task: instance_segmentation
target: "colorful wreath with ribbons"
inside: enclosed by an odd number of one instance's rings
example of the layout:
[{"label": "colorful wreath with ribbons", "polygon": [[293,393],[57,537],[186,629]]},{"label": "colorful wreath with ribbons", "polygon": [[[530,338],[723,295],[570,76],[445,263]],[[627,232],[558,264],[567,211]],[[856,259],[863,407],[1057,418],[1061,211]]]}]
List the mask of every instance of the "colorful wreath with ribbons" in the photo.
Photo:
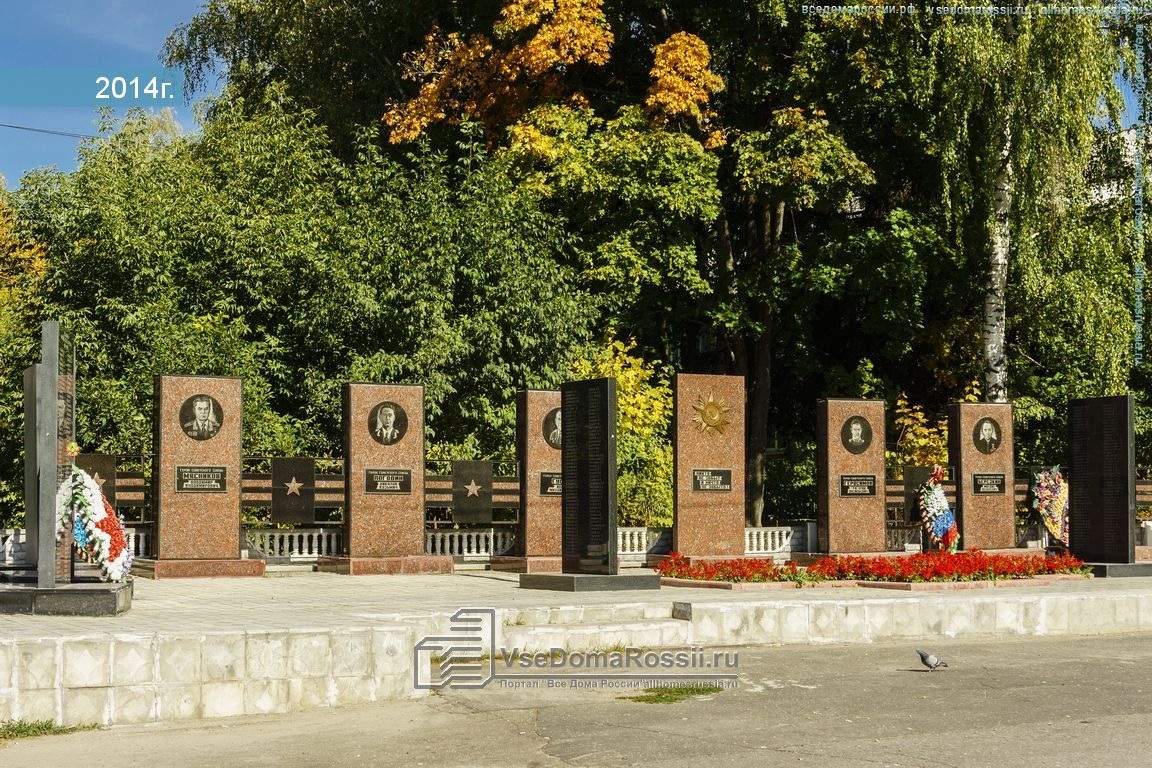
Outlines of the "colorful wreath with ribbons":
[{"label": "colorful wreath with ribbons", "polygon": [[1033,508],[1037,510],[1045,526],[1053,538],[1057,539],[1067,548],[1069,541],[1069,510],[1070,492],[1069,483],[1060,471],[1060,466],[1056,465],[1050,469],[1044,469],[1034,474],[1033,497]]},{"label": "colorful wreath with ribbons", "polygon": [[919,487],[919,506],[921,511],[925,535],[934,547],[955,552],[958,546],[959,534],[955,516],[947,501],[942,483],[945,477],[945,470],[938,465],[933,468],[932,476]]},{"label": "colorful wreath with ribbons", "polygon": [[70,532],[81,558],[99,566],[104,579],[115,582],[123,581],[129,574],[133,557],[122,522],[103,494],[98,483],[87,473],[73,465],[69,476],[60,486],[56,500],[58,513],[57,540],[63,541]]}]

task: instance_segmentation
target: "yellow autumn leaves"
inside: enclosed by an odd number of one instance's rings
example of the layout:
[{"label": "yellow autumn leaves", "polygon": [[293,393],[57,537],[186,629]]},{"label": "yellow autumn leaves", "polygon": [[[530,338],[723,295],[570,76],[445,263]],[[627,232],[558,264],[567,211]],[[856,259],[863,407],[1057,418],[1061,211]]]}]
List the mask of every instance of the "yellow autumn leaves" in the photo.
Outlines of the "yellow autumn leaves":
[{"label": "yellow autumn leaves", "polygon": [[[481,121],[491,139],[533,107],[545,103],[588,104],[575,74],[583,67],[600,67],[608,63],[614,39],[603,11],[603,0],[513,0],[505,5],[490,37],[481,33],[464,37],[435,30],[425,38],[424,47],[407,56],[405,77],[421,84],[418,94],[407,102],[393,106],[384,116],[393,143],[415,140],[433,124],[471,119]],[[723,89],[723,81],[709,69],[711,54],[705,42],[690,33],[678,32],[656,47],[646,105],[653,123],[662,124],[674,119],[688,119],[696,129],[707,132],[707,141],[716,144],[722,135],[711,127],[713,113],[706,107],[712,95]]]}]

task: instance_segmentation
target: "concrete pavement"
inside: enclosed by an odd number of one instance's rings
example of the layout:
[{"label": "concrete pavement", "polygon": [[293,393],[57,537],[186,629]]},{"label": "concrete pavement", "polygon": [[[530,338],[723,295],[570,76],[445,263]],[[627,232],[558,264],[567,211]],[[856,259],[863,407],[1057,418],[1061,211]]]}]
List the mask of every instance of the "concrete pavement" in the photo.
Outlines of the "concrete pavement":
[{"label": "concrete pavement", "polygon": [[567,593],[519,589],[512,575],[477,571],[449,576],[343,576],[308,572],[258,579],[138,580],[132,611],[114,619],[0,615],[0,719],[50,719],[64,723],[132,724],[303,711],[423,696],[428,692],[414,688],[415,673],[424,661],[413,659],[413,648],[422,638],[448,632],[452,612],[467,607],[494,609],[499,647],[524,649],[685,648],[764,645],[869,644],[910,640],[987,639],[1024,636],[1061,637],[1152,631],[1152,578],[1099,579],[962,591],[897,592],[863,588],[724,591],[699,588],[665,588],[658,591]]},{"label": "concrete pavement", "polygon": [[950,668],[928,673],[920,665],[911,642],[835,645],[746,646],[739,648],[739,687],[673,704],[643,704],[625,698],[630,693],[603,689],[487,689],[284,714],[119,727],[101,731],[0,744],[0,765],[10,768],[81,764],[89,768],[129,768],[172,764],[182,768],[292,766],[302,768],[344,766],[508,767],[593,766],[675,768],[813,765],[823,768],[876,768],[880,766],[1056,768],[1145,765],[1152,748],[1152,633],[1134,633],[1109,636],[936,641],[927,647],[950,663]]}]

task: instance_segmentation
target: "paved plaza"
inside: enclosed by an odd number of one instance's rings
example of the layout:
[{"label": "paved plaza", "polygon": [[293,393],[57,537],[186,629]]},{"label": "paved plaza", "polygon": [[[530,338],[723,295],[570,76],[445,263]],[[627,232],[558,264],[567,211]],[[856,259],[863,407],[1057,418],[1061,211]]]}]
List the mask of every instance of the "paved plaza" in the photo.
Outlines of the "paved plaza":
[{"label": "paved plaza", "polygon": [[772,646],[797,646],[1034,637],[1064,637],[1152,631],[1152,578],[1092,579],[978,589],[907,592],[870,588],[795,588],[731,591],[702,588],[670,588],[646,591],[574,593],[519,589],[516,576],[482,571],[445,576],[351,576],[305,572],[246,579],[137,580],[132,611],[118,617],[94,618],[0,615],[0,719],[50,719],[64,723],[132,724],[294,712],[427,696],[413,684],[422,663],[412,652],[422,638],[449,633],[452,613],[462,608],[493,608],[498,647],[525,651]]}]

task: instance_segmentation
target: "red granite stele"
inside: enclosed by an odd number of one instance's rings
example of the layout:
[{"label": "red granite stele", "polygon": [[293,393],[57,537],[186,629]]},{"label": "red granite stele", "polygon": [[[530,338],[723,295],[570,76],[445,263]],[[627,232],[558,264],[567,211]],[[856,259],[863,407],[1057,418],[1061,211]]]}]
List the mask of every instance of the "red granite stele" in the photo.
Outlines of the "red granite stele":
[{"label": "red granite stele", "polygon": [[[828,553],[877,553],[886,551],[885,490],[885,407],[883,401],[851,399],[828,399],[818,401],[817,529],[819,550]],[[862,424],[856,435],[863,440],[853,448],[852,423]],[[866,490],[870,481],[873,494],[851,495],[852,490]]]},{"label": "red granite stele", "polygon": [[[949,458],[956,471],[956,509],[961,548],[989,550],[1014,548],[1015,544],[1014,457],[1013,409],[1011,403],[956,403],[951,406],[949,416]],[[976,492],[982,486],[976,482],[980,477],[1003,478],[1003,492]],[[990,422],[990,432],[996,436],[992,444],[981,443],[981,428],[985,422]],[[982,485],[986,489],[995,489],[995,482]]]},{"label": "red granite stele", "polygon": [[[452,573],[452,557],[424,555],[425,478],[423,386],[349,383],[343,388],[343,412],[345,455],[345,556],[319,558],[318,570],[353,575],[392,574],[429,574]],[[369,480],[382,470],[397,470],[399,474],[407,473],[411,484],[406,490],[400,485],[387,492],[377,492]],[[387,406],[397,418],[391,428],[398,432],[397,436],[382,437],[385,427],[379,417],[382,406]]]},{"label": "red granite stele", "polygon": [[562,571],[562,495],[542,493],[545,472],[555,476],[562,472],[562,453],[560,447],[549,442],[555,426],[552,414],[561,407],[561,393],[553,390],[523,390],[518,393],[517,426],[517,449],[521,469],[520,510],[515,556],[493,556],[491,563],[492,570],[523,573],[558,573]]},{"label": "red granite stele", "polygon": [[[156,526],[155,559],[137,558],[133,565],[133,575],[155,578],[242,576],[262,576],[266,567],[263,560],[241,559],[240,526],[242,415],[243,408],[242,381],[236,377],[156,376],[154,393],[155,405],[154,439],[156,458],[154,477]],[[215,425],[213,434],[196,437],[194,427],[184,427],[196,396],[206,396],[215,401],[210,416]],[[214,473],[222,472],[222,490],[189,490],[186,473],[199,467]]]},{"label": "red granite stele", "polygon": [[673,548],[690,561],[742,557],[745,553],[745,388],[744,377],[679,373],[674,380],[674,460],[675,466]]}]

